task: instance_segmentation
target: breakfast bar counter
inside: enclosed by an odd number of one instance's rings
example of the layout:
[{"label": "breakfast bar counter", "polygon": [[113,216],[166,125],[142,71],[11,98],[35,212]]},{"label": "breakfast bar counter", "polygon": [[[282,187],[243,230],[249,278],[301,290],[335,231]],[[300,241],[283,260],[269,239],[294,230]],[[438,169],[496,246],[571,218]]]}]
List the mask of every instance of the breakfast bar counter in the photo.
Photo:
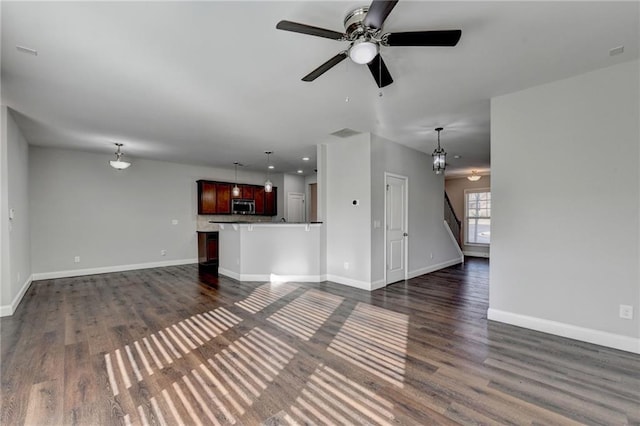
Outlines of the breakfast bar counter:
[{"label": "breakfast bar counter", "polygon": [[322,282],[320,266],[320,235],[323,223],[270,223],[216,222],[219,233],[219,274],[242,281],[287,281]]}]

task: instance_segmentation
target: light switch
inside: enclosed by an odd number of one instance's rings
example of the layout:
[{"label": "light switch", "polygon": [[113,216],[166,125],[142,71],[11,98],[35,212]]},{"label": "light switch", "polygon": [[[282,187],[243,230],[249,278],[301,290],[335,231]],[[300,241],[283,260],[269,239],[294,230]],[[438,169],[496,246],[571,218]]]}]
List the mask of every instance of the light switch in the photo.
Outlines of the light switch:
[{"label": "light switch", "polygon": [[13,220],[15,216],[15,209],[11,208],[10,210],[9,208],[9,220]]},{"label": "light switch", "polygon": [[172,225],[176,225],[178,224],[178,220],[176,219],[174,219],[171,221]]}]

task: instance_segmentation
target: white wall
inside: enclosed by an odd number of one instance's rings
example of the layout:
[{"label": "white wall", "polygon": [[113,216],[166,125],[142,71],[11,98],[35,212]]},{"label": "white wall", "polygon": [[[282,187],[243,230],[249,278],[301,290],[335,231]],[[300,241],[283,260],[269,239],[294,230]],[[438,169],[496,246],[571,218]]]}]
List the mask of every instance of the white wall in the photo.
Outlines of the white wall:
[{"label": "white wall", "polygon": [[[197,179],[234,181],[234,169],[218,169],[134,158],[129,169],[118,171],[108,166],[109,156],[79,151],[30,147],[29,176],[31,223],[31,253],[35,278],[62,276],[123,269],[135,267],[197,262],[196,218],[197,214]],[[243,172],[243,183],[263,184],[264,174]],[[74,256],[80,256],[80,263],[74,263]],[[161,250],[167,250],[166,256],[161,256]],[[177,226],[170,223],[174,219],[178,220]]]},{"label": "white wall", "polygon": [[[320,161],[319,155],[319,167],[323,167],[321,180],[325,188],[320,190],[326,196],[321,207],[326,229],[326,272],[329,280],[366,289],[371,289],[371,199],[370,166],[371,162],[370,139],[369,134],[360,134],[323,145],[327,155]],[[359,200],[360,204],[356,206],[352,205],[352,200]],[[348,269],[344,266],[348,262]]]},{"label": "white wall", "polygon": [[[21,132],[8,109],[3,105],[2,110],[2,165],[0,169],[2,176],[2,281],[0,288],[0,316],[12,314],[31,283],[32,270],[30,254],[30,242],[28,173],[29,147]],[[14,212],[14,218],[10,219],[8,213],[11,208]]]},{"label": "white wall", "polygon": [[[384,225],[384,209],[385,186],[384,173],[388,172],[408,177],[408,274],[410,278],[452,265],[462,261],[454,243],[445,229],[443,208],[444,198],[444,179],[442,175],[437,175],[432,171],[430,155],[414,150],[375,135],[371,135],[371,180],[372,206],[370,223],[377,221]],[[384,228],[371,228],[372,282],[384,282],[385,265],[384,252]]]},{"label": "white wall", "polygon": [[[445,181],[445,189],[448,195],[457,218],[462,222],[461,229],[462,234],[461,238],[463,242],[465,237],[464,233],[465,195],[464,191],[467,189],[475,189],[486,188],[490,190],[491,186],[491,175],[483,175],[480,180],[472,182],[465,177],[447,178]],[[463,250],[465,255],[483,257],[489,257],[490,251],[490,247],[485,246],[463,245]]]},{"label": "white wall", "polygon": [[[492,175],[492,201],[493,205],[489,318],[640,353],[640,229],[639,222],[640,196],[639,63],[633,61],[492,99],[491,126]],[[634,320],[619,319],[619,304],[634,305]]]}]

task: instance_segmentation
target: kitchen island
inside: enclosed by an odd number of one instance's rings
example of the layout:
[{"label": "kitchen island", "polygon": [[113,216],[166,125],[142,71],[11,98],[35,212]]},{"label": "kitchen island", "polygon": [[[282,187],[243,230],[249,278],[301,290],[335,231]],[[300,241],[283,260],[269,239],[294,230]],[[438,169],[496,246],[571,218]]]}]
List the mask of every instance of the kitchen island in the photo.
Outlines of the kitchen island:
[{"label": "kitchen island", "polygon": [[317,282],[323,281],[320,265],[320,241],[321,223],[268,223],[216,222],[219,234],[219,274],[242,281],[284,281]]}]

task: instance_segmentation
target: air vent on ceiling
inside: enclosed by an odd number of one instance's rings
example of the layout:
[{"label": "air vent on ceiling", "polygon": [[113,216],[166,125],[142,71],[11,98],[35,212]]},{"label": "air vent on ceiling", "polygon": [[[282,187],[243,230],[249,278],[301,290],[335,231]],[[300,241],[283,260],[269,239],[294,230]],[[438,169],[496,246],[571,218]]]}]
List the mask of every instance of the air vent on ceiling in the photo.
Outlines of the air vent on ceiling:
[{"label": "air vent on ceiling", "polygon": [[331,135],[336,136],[341,138],[345,138],[362,133],[348,128],[344,128],[335,132],[331,133]]}]

